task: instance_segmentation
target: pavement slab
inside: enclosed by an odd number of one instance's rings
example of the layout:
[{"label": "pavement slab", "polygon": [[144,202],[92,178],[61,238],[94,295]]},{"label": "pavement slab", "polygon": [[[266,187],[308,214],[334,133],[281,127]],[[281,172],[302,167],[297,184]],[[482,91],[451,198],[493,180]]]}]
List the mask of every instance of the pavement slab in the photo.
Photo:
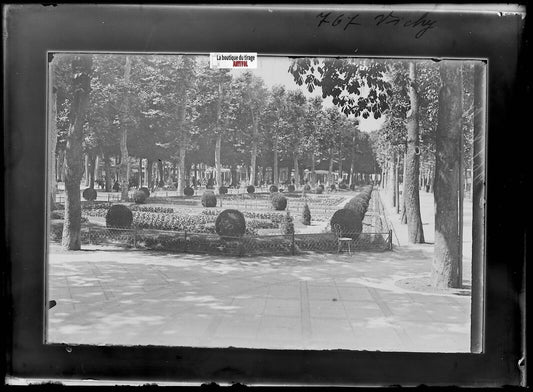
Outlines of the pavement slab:
[{"label": "pavement slab", "polygon": [[[57,244],[51,244],[48,260],[48,296],[58,304],[48,311],[47,342],[54,343],[104,345],[149,345],[215,347],[244,347],[274,349],[334,349],[431,352],[470,352],[470,296],[450,292],[428,293],[409,289],[395,283],[403,279],[430,276],[433,244],[401,244],[389,252],[359,252],[351,255],[310,253],[293,256],[253,257],[214,257],[206,255],[178,254],[96,246],[89,246],[81,252],[63,250]],[[400,242],[405,238],[404,228],[391,219]],[[467,282],[471,278],[467,259],[464,275]],[[422,195],[421,203],[427,211],[427,196]]]}]

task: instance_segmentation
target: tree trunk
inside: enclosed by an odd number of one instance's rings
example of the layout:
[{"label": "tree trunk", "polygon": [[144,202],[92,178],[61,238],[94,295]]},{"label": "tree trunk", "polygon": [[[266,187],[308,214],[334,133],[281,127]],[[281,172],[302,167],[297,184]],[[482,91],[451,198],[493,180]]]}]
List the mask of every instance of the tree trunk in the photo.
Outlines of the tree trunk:
[{"label": "tree trunk", "polygon": [[423,227],[421,218],[419,192],[419,171],[420,163],[419,158],[420,154],[419,139],[419,108],[416,75],[416,67],[414,62],[409,62],[409,75],[410,83],[409,87],[410,109],[407,115],[407,149],[405,162],[404,179],[404,201],[407,213],[408,235],[409,242],[414,243],[424,243]]},{"label": "tree trunk", "polygon": [[65,157],[66,153],[64,149],[60,149],[59,153],[58,154],[58,171],[57,175],[59,183],[60,182],[64,182],[65,178]]},{"label": "tree trunk", "polygon": [[311,184],[314,188],[315,187],[317,182],[316,177],[316,164],[315,149],[312,150],[311,159]]},{"label": "tree trunk", "polygon": [[[121,133],[120,141],[121,161],[119,169],[119,178],[121,193],[121,201],[128,201],[129,177],[128,179],[129,169],[129,158],[127,145],[128,121],[127,117],[129,116],[129,93],[127,92],[125,96],[122,110]],[[131,65],[131,60],[130,56],[126,56],[125,60],[124,75],[124,83],[126,86],[130,83]]]},{"label": "tree trunk", "polygon": [[108,192],[111,190],[112,186],[112,181],[111,168],[110,159],[108,155],[104,153],[104,161],[105,181],[105,191]]},{"label": "tree trunk", "polygon": [[221,108],[223,96],[223,91],[221,82],[218,85],[218,95],[216,112],[216,128],[217,136],[215,150],[215,159],[216,177],[216,181],[217,187],[222,187],[222,177],[221,156],[220,158],[222,138],[220,126]]},{"label": "tree trunk", "polygon": [[432,282],[435,287],[444,288],[460,288],[462,284],[461,270],[462,266],[460,218],[460,204],[459,199],[461,192],[462,150],[461,138],[462,134],[462,90],[463,86],[460,61],[440,61],[440,73],[442,84],[439,94],[439,109],[436,136],[436,157],[434,187],[435,209],[435,247],[432,274]]},{"label": "tree trunk", "polygon": [[252,110],[252,125],[253,129],[252,142],[251,159],[250,170],[250,174],[249,185],[256,185],[256,170],[257,150],[258,150],[257,146],[258,142],[258,117],[254,115]]},{"label": "tree trunk", "polygon": [[396,213],[399,214],[400,205],[399,186],[399,173],[400,155],[398,152],[396,156],[395,169],[395,199]]},{"label": "tree trunk", "polygon": [[215,157],[216,177],[216,181],[217,187],[221,187],[222,185],[222,173],[221,160],[220,156],[221,150],[222,137],[220,133],[217,136],[215,150]]},{"label": "tree trunk", "polygon": [[401,210],[402,210],[401,220],[401,224],[407,224],[407,220],[406,201],[406,170],[407,164],[406,166],[407,158],[407,148],[404,154],[403,175],[403,185],[402,196],[403,194],[402,201],[402,206]]},{"label": "tree trunk", "polygon": [[333,167],[334,161],[333,150],[331,147],[329,152],[330,154],[330,155],[328,171],[327,185],[330,186],[333,182],[333,177],[332,179],[333,173]]},{"label": "tree trunk", "polygon": [[62,237],[62,246],[69,250],[77,250],[81,249],[81,216],[80,185],[83,172],[82,152],[83,130],[83,126],[89,102],[90,86],[90,77],[92,65],[92,59],[91,55],[75,55],[72,61],[72,70],[73,78],[72,85],[73,97],[70,108],[69,115],[69,126],[67,136],[65,163],[65,182],[66,198],[64,216],[64,223]]},{"label": "tree trunk", "polygon": [[[158,176],[158,180],[157,187],[163,187],[164,185],[164,173],[163,162],[160,158],[157,163]],[[182,147],[180,146],[180,158],[181,160],[182,150],[181,152]],[[184,174],[185,170],[183,170],[183,182],[184,180]],[[185,153],[183,153],[183,158],[185,155]]]},{"label": "tree trunk", "polygon": [[84,157],[84,177],[85,187],[88,187],[89,185],[89,154],[85,154]]},{"label": "tree trunk", "polygon": [[273,151],[273,184],[277,187],[279,187],[279,169],[278,148],[278,138],[277,133],[275,136],[274,134]]},{"label": "tree trunk", "polygon": [[392,199],[392,207],[396,207],[397,188],[396,183],[397,185],[397,175],[396,177],[397,172],[396,165],[397,165],[396,152],[394,152],[391,168],[390,184],[391,192],[390,192]]},{"label": "tree trunk", "polygon": [[146,179],[147,187],[151,189],[153,184],[152,185],[153,179],[152,181],[153,165],[153,160],[151,159],[147,159],[146,172]]},{"label": "tree trunk", "polygon": [[88,161],[89,165],[89,170],[88,174],[89,182],[88,187],[94,189],[95,178],[96,166],[96,156],[92,154],[91,154],[87,157],[89,157]]},{"label": "tree trunk", "polygon": [[143,183],[144,178],[143,165],[143,158],[139,158],[139,169],[138,174],[139,172],[139,188],[143,186],[144,182]]},{"label": "tree trunk", "polygon": [[298,155],[296,154],[295,153],[293,159],[294,165],[294,180],[295,180],[294,184],[296,188],[299,187],[300,181],[300,175],[299,168]]},{"label": "tree trunk", "polygon": [[55,205],[55,197],[57,190],[56,167],[57,127],[57,91],[55,73],[55,64],[53,58],[49,63],[48,73],[49,77],[49,95],[48,130],[49,149],[48,152],[48,193],[50,196],[50,210],[53,210]]}]

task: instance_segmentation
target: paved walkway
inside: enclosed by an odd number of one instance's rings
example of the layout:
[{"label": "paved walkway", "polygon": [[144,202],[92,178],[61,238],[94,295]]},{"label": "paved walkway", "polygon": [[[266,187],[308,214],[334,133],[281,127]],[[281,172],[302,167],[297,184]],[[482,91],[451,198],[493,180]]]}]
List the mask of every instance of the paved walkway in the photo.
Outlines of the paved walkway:
[{"label": "paved walkway", "polygon": [[407,290],[395,284],[399,279],[430,276],[432,244],[397,246],[393,252],[345,254],[242,258],[231,258],[184,254],[173,254],[95,247],[76,252],[64,251],[55,245],[51,245],[49,261],[50,298],[58,302],[49,312],[48,341],[64,343],[225,347],[229,346],[280,349],[352,349],[363,350],[469,352],[470,326],[470,297],[457,292],[427,293]]}]

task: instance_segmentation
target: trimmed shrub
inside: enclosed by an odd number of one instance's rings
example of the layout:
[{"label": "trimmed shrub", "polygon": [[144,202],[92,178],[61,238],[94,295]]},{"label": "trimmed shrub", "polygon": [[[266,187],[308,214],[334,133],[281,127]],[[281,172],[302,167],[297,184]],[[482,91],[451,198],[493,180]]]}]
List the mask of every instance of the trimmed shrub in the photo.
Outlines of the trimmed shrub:
[{"label": "trimmed shrub", "polygon": [[302,223],[305,225],[310,225],[311,223],[311,213],[309,207],[307,203],[305,203],[303,207],[302,218]]},{"label": "trimmed shrub", "polygon": [[202,206],[207,207],[216,207],[217,204],[217,200],[216,195],[212,192],[204,192],[202,196],[201,201]]},{"label": "trimmed shrub", "polygon": [[96,200],[97,196],[97,192],[95,189],[91,188],[87,188],[83,191],[82,195],[85,200],[92,201]]},{"label": "trimmed shrub", "polygon": [[184,195],[189,197],[194,195],[194,189],[191,187],[185,187],[183,191]]},{"label": "trimmed shrub", "polygon": [[140,188],[139,189],[139,190],[144,192],[146,194],[146,198],[149,198],[150,196],[150,192],[148,188],[146,187],[142,187]]},{"label": "trimmed shrub", "polygon": [[336,187],[335,184],[331,184],[330,187],[330,191],[336,191]]},{"label": "trimmed shrub", "polygon": [[275,185],[271,185],[269,188],[270,193],[277,193],[278,191],[278,187]]},{"label": "trimmed shrub", "polygon": [[364,216],[366,212],[368,205],[366,204],[362,201],[354,198],[355,199],[350,200],[344,207],[344,209],[348,209],[357,212],[360,216]]},{"label": "trimmed shrub", "polygon": [[320,186],[319,186],[315,189],[315,193],[318,194],[322,194],[324,190],[324,188]]},{"label": "trimmed shrub", "polygon": [[240,237],[244,235],[246,230],[246,222],[244,216],[240,211],[233,209],[228,209],[221,212],[218,216],[215,222],[215,230],[218,235],[222,237]]},{"label": "trimmed shrub", "polygon": [[291,216],[289,211],[287,211],[286,216],[285,214],[284,218],[281,223],[281,229],[283,234],[286,235],[290,235],[294,233],[294,225],[292,216]]},{"label": "trimmed shrub", "polygon": [[343,190],[348,188],[347,184],[343,183],[340,183],[339,185],[339,189],[343,189]]},{"label": "trimmed shrub", "polygon": [[133,201],[137,204],[142,204],[146,202],[147,197],[145,192],[141,190],[137,190],[136,192],[135,190],[133,197]]},{"label": "trimmed shrub", "polygon": [[341,236],[346,237],[350,237],[356,239],[362,231],[362,216],[352,209],[348,209],[344,208],[335,212],[331,219],[330,224],[332,232],[336,233],[338,227],[340,237]]},{"label": "trimmed shrub", "polygon": [[133,220],[133,214],[131,210],[127,207],[121,204],[116,204],[110,207],[106,215],[106,227],[117,228],[130,228],[132,224]]},{"label": "trimmed shrub", "polygon": [[295,192],[295,186],[291,184],[287,186],[289,187],[287,188],[288,192]]},{"label": "trimmed shrub", "polygon": [[287,205],[287,198],[284,196],[278,193],[274,194],[273,194],[271,202],[275,210],[281,211],[286,209]]},{"label": "trimmed shrub", "polygon": [[307,192],[311,191],[311,186],[309,184],[305,184],[303,190]]},{"label": "trimmed shrub", "polygon": [[219,187],[219,194],[222,195],[227,194],[228,192],[228,188],[224,186],[220,186],[222,187]]},{"label": "trimmed shrub", "polygon": [[253,185],[249,185],[246,189],[247,189],[247,193],[251,194],[255,192],[255,187]]}]

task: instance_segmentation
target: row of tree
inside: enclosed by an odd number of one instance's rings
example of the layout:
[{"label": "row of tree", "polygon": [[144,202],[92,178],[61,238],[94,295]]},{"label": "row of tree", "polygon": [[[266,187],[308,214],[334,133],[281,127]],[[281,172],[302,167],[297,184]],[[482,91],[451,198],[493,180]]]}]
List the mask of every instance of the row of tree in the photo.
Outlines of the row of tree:
[{"label": "row of tree", "polygon": [[[435,210],[435,238],[432,280],[435,287],[462,287],[462,208],[465,170],[472,170],[474,135],[483,135],[484,120],[485,72],[483,63],[445,60],[440,62],[415,60],[411,61],[318,59],[300,59],[293,62],[291,71],[297,84],[305,84],[311,91],[320,87],[324,97],[329,96],[344,114],[367,117],[372,114],[376,118],[386,115],[385,126],[372,134],[372,143],[382,174],[382,186],[389,188],[393,203],[398,203],[398,182],[400,161],[403,160],[403,220],[408,226],[409,241],[413,243],[424,243],[424,235],[420,212],[419,188],[421,183],[427,183],[434,190]],[[421,162],[426,176],[421,182],[420,173]]]},{"label": "row of tree", "polygon": [[[118,176],[123,200],[127,200],[132,159],[138,161],[142,173],[142,160],[147,162],[147,177],[151,176],[153,163],[172,162],[177,168],[177,192],[182,193],[192,164],[204,163],[216,167],[215,185],[222,186],[222,166],[233,168],[232,180],[237,181],[236,166],[248,166],[249,184],[257,185],[257,167],[272,167],[274,185],[278,185],[280,164],[289,168],[288,173],[294,172],[294,182],[299,185],[305,169],[310,169],[310,183],[316,183],[315,168],[327,165],[330,183],[334,169],[349,172],[349,183],[353,182],[356,171],[371,173],[375,165],[368,134],[359,132],[357,120],[342,115],[336,107],[324,107],[322,97],[308,98],[298,89],[290,90],[283,86],[266,87],[262,79],[249,71],[235,77],[226,69],[211,69],[205,57],[187,56],[90,54],[84,55],[64,54],[55,56],[51,63],[50,75],[51,107],[50,119],[51,153],[59,156],[60,167],[64,174],[67,197],[66,216],[77,220],[79,205],[74,199],[80,176],[84,171],[83,156],[87,157],[89,175],[93,187],[96,162],[103,160],[106,174],[106,189],[110,189],[112,157],[119,157]],[[78,224],[71,230],[68,218],[62,242],[70,249],[79,249]],[[50,173],[50,190],[54,191],[56,174]]]},{"label": "row of tree", "polygon": [[[69,249],[80,249],[79,227],[81,215],[79,195],[83,152],[102,156],[105,163],[111,155],[120,155],[120,180],[123,197],[127,198],[129,157],[175,161],[178,167],[178,193],[185,186],[186,160],[215,164],[217,184],[221,184],[221,165],[249,164],[250,184],[256,181],[258,160],[270,161],[276,184],[279,161],[291,162],[298,183],[302,165],[313,171],[317,162],[328,161],[330,174],[336,160],[338,171],[343,172],[343,161],[349,163],[351,174],[355,172],[359,147],[370,140],[358,131],[358,118],[387,116],[386,125],[371,137],[373,149],[382,172],[383,186],[397,182],[399,157],[403,157],[405,214],[410,241],[424,242],[419,202],[420,163],[431,169],[435,198],[435,249],[433,281],[436,286],[460,287],[461,283],[462,206],[463,168],[471,163],[472,129],[482,122],[482,107],[476,97],[483,97],[482,67],[457,61],[401,61],[346,59],[295,58],[288,70],[298,85],[304,85],[311,92],[318,88],[323,97],[309,99],[300,91],[277,86],[269,90],[261,79],[247,71],[236,79],[226,70],[213,70],[200,58],[189,56],[67,55],[54,59],[50,78],[52,98],[50,108],[51,152],[65,150],[64,162],[66,197],[63,245]],[[322,100],[328,96],[336,107],[325,109]]]}]

